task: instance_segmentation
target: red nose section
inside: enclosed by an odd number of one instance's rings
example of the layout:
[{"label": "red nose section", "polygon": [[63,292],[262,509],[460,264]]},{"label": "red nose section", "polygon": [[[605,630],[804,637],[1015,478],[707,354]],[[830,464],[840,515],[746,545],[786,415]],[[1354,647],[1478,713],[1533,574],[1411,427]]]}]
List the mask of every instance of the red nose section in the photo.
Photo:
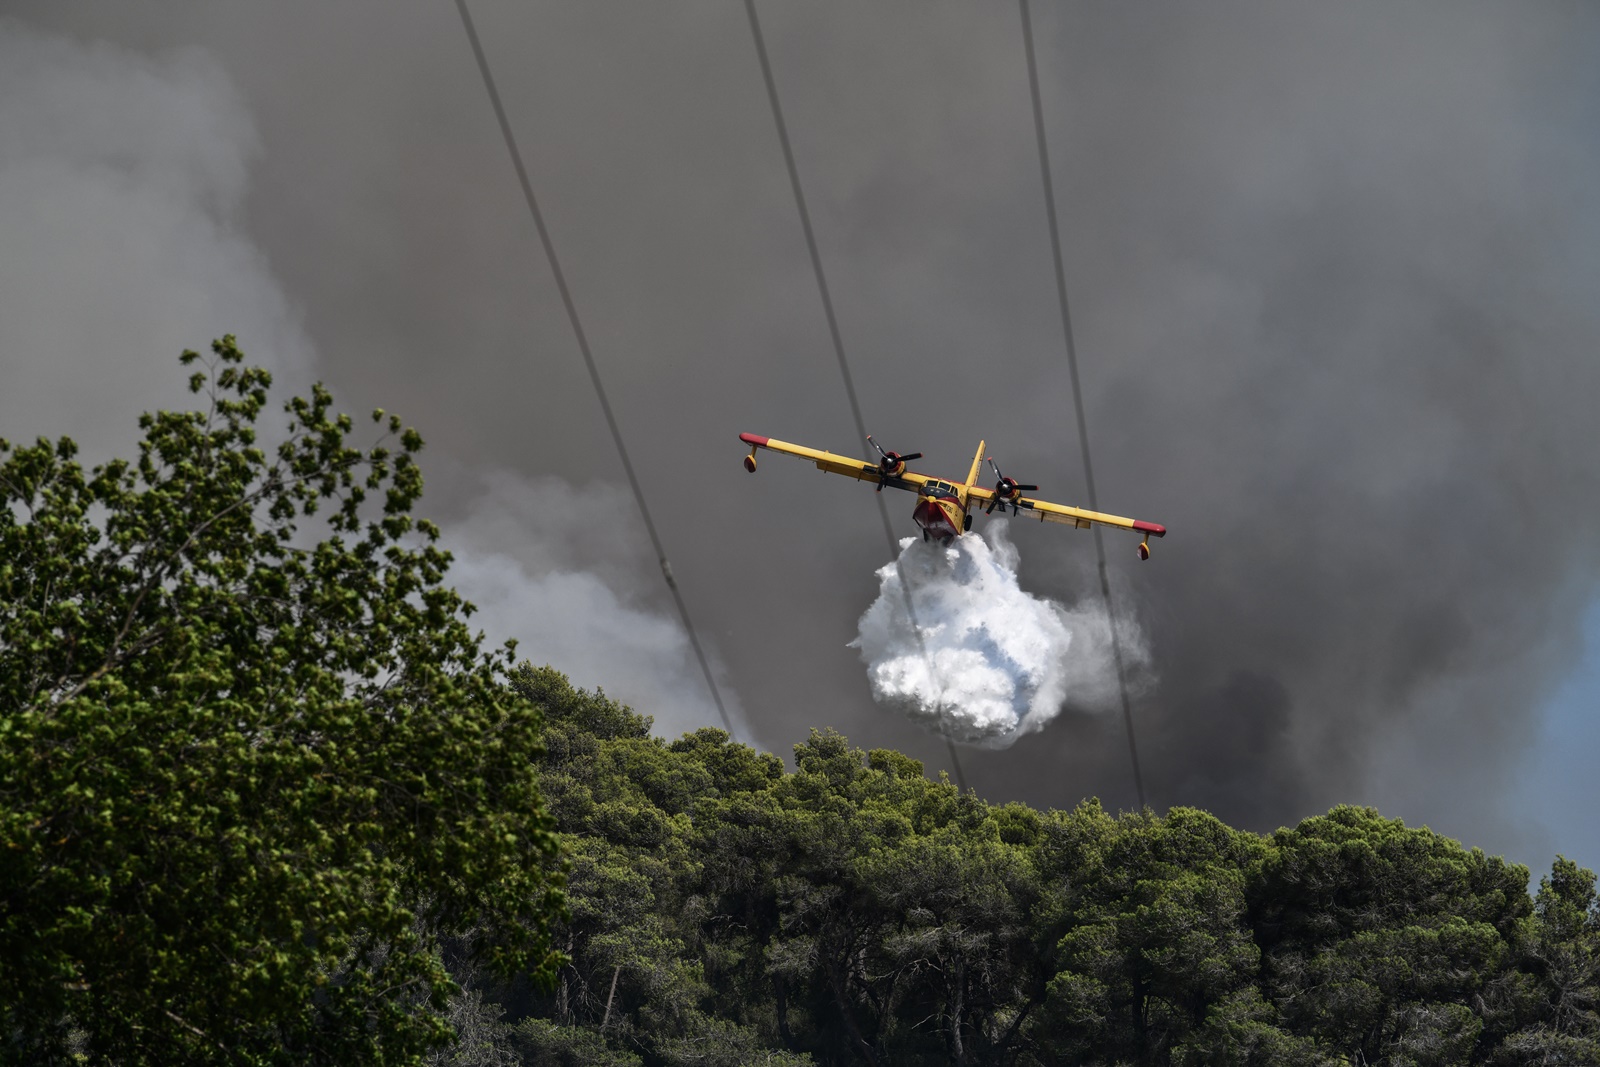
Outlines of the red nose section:
[{"label": "red nose section", "polygon": [[1150,535],[1159,537],[1164,536],[1166,532],[1166,528],[1159,524],[1136,520],[1132,523],[1133,529]]},{"label": "red nose section", "polygon": [[953,523],[950,513],[933,501],[924,499],[919,501],[914,510],[913,516],[915,523],[933,535],[948,538],[954,537],[963,531]]},{"label": "red nose section", "polygon": [[767,446],[769,439],[768,437],[747,433],[740,433],[739,437],[741,441],[747,444],[759,446]]}]

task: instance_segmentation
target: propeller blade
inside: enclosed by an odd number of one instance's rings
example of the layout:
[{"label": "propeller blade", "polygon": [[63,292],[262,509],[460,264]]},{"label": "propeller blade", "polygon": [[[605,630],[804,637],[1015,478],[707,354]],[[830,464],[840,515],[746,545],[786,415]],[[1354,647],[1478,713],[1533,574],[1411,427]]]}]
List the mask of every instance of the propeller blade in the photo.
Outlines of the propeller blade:
[{"label": "propeller blade", "polygon": [[986,460],[995,473],[997,479],[1004,479],[1003,475],[992,457],[986,457]]},{"label": "propeller blade", "polygon": [[868,435],[867,438],[868,442],[883,456],[887,459],[887,453],[882,448],[874,439],[872,435]]},{"label": "propeller blade", "polygon": [[904,454],[900,458],[902,462],[908,462],[922,457],[924,453],[918,452],[908,454]]},{"label": "propeller blade", "polygon": [[1031,484],[1019,484],[1014,487],[1016,491],[1037,491],[1039,486]]}]

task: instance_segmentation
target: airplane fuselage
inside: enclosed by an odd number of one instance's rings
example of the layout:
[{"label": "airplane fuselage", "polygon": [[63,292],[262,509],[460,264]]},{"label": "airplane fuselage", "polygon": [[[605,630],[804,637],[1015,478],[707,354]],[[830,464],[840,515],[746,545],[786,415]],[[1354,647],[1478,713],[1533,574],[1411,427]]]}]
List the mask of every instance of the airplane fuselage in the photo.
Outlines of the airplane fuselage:
[{"label": "airplane fuselage", "polygon": [[914,511],[914,521],[925,531],[925,537],[936,537],[947,544],[966,529],[970,524],[963,487],[950,482],[930,481],[921,487]]}]

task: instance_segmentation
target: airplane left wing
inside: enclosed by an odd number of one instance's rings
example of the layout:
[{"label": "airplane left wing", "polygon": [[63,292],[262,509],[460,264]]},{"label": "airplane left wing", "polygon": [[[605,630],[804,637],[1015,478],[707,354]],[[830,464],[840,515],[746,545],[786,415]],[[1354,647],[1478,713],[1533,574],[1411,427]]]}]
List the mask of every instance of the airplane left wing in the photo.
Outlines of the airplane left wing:
[{"label": "airplane left wing", "polygon": [[926,476],[907,471],[893,476],[886,476],[878,464],[852,459],[829,452],[749,433],[740,433],[741,441],[752,446],[751,453],[746,459],[746,468],[753,471],[755,466],[754,454],[757,449],[762,448],[794,456],[811,461],[821,470],[865,481],[882,484],[889,487],[917,492],[920,486],[929,480]]}]

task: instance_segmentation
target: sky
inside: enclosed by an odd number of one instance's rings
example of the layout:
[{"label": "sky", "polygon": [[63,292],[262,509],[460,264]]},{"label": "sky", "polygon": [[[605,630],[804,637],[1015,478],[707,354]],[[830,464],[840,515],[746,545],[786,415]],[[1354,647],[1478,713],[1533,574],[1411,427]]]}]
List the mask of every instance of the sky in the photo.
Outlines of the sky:
[{"label": "sky", "polygon": [[[1543,711],[1534,743],[1527,753],[1514,790],[1507,799],[1510,805],[1535,814],[1549,829],[1555,849],[1593,870],[1600,865],[1600,832],[1584,814],[1600,810],[1600,777],[1594,773],[1595,757],[1600,751],[1600,604],[1590,610],[1583,623],[1584,649],[1579,666],[1563,681]],[[1563,819],[1560,813],[1573,813]]]},{"label": "sky", "polygon": [[[1542,868],[1557,851],[1600,865],[1590,806],[1570,803],[1593,761],[1600,470],[1589,427],[1600,382],[1600,171],[1599,14],[1584,6],[1228,3],[1178,9],[1038,4],[1034,18],[1043,98],[1100,506],[1171,528],[1143,565],[1126,538],[1109,537],[1111,589],[1150,657],[1132,707],[1151,804],[1204,806],[1237,825],[1268,831],[1344,802],[1365,804]],[[182,400],[176,353],[228,330],[289,389],[322,378],[349,409],[398,411],[427,438],[425,509],[445,526],[484,629],[653,715],[663,735],[715,721],[542,257],[452,3],[277,3],[0,0],[0,437],[72,433],[98,455],[129,447],[138,410]],[[873,695],[854,641],[888,556],[870,492],[772,456],[752,478],[741,469],[740,430],[859,454],[741,4],[479,0],[472,9],[669,558],[744,738],[780,753],[818,726],[947,767],[945,744]],[[980,437],[1011,474],[1063,503],[1082,503],[1082,470],[1056,304],[1017,9],[1004,4],[759,5],[868,431],[959,480]],[[988,798],[1064,807],[1094,795],[1116,810],[1135,804],[1120,715],[1071,696],[1048,725],[1003,749],[962,749],[967,781]],[[1077,610],[1098,595],[1089,536],[1015,523],[1020,589]],[[912,535],[909,498],[890,513]]]}]

